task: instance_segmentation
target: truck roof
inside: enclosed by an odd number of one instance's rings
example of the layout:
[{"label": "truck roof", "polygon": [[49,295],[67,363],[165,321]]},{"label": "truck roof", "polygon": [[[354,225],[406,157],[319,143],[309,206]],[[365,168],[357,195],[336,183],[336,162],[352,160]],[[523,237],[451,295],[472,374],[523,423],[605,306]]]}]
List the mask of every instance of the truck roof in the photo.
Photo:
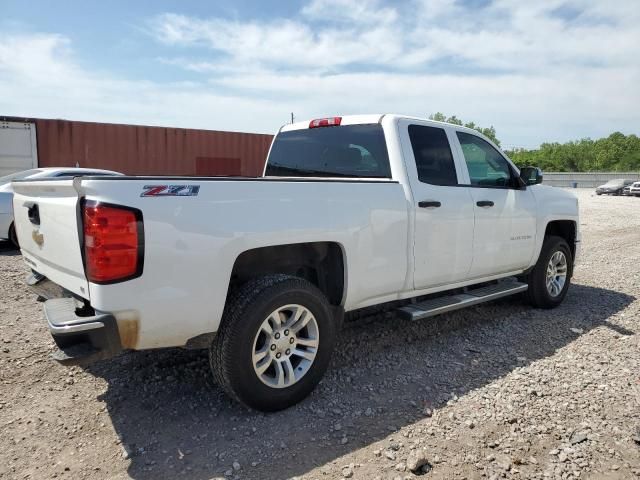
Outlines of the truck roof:
[{"label": "truck roof", "polygon": [[403,119],[431,123],[435,125],[445,125],[455,127],[456,129],[469,131],[477,135],[480,133],[465,126],[450,123],[432,120],[431,119],[399,114],[388,113],[384,114],[365,114],[324,117],[316,119],[311,119],[300,121],[290,124],[286,124],[281,127],[279,132],[307,129],[310,128],[310,123],[317,120],[340,118],[340,125],[371,124],[380,123],[383,118],[391,118],[395,120],[399,120]]},{"label": "truck roof", "polygon": [[386,113],[388,114],[367,114],[336,116],[319,118],[300,121],[290,124],[286,124],[281,127],[278,133],[282,132],[309,129],[312,122],[317,121],[335,121],[340,118],[338,125],[342,126],[349,125],[382,123],[383,118],[392,119],[393,121],[404,120],[412,120],[436,126],[446,126],[453,127],[458,130],[470,133],[474,135],[479,136],[497,148],[493,141],[480,132],[476,130],[460,125],[447,122],[436,121],[431,119],[398,114]]}]

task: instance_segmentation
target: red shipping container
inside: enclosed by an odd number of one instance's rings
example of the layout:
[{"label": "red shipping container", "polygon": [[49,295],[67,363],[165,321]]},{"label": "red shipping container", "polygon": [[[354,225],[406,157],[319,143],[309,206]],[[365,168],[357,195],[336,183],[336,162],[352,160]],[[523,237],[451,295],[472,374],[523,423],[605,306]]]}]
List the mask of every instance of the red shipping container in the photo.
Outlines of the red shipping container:
[{"label": "red shipping container", "polygon": [[38,157],[38,165],[42,167],[89,167],[113,170],[132,175],[150,175],[223,176],[228,175],[261,176],[273,135],[234,132],[115,124],[47,119],[18,119],[34,122],[36,126]]}]

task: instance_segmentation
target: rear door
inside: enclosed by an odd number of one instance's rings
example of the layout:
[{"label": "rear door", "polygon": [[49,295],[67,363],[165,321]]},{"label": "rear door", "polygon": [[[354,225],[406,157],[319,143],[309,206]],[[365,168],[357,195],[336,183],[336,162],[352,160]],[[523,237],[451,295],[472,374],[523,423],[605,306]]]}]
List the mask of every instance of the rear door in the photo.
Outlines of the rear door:
[{"label": "rear door", "polygon": [[474,221],[474,210],[469,187],[459,185],[463,166],[457,163],[450,146],[450,137],[455,134],[449,127],[408,120],[400,120],[399,125],[402,149],[413,197],[415,221],[414,234],[414,289],[422,289],[449,284],[465,280],[471,267]]},{"label": "rear door", "polygon": [[475,213],[475,225],[473,247],[473,260],[469,277],[480,277],[520,270],[528,266],[533,255],[536,236],[536,201],[530,189],[521,187],[517,178],[517,172],[499,151],[481,137],[465,131],[456,131],[454,142],[459,155],[466,165],[465,175],[473,201],[473,206]]},{"label": "rear door", "polygon": [[34,270],[66,289],[84,298],[89,298],[88,284],[85,275],[81,251],[78,212],[78,194],[74,186],[74,180],[48,180],[13,183],[14,193],[13,206],[14,210],[16,233],[25,262]]}]

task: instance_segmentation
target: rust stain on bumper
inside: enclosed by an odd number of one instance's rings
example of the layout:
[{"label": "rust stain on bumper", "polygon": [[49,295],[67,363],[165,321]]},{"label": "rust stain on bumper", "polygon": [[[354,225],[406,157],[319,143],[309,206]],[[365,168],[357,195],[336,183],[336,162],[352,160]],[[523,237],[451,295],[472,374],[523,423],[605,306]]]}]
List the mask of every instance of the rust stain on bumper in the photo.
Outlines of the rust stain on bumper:
[{"label": "rust stain on bumper", "polygon": [[135,349],[137,346],[139,338],[139,320],[135,319],[118,319],[117,322],[118,328],[121,344],[123,349]]}]

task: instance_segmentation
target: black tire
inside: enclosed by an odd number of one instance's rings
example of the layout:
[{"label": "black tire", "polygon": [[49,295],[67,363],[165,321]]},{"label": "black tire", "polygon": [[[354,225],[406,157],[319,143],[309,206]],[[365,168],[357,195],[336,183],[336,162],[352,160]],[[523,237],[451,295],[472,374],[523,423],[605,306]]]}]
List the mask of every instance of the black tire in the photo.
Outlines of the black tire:
[{"label": "black tire", "polygon": [[[216,381],[230,397],[251,408],[262,411],[275,411],[287,408],[299,402],[312,392],[322,378],[329,364],[336,339],[337,327],[332,315],[330,305],[321,291],[309,282],[301,278],[285,275],[270,275],[250,280],[231,295],[227,302],[220,327],[210,349],[209,355],[211,368]],[[278,388],[271,387],[262,382],[255,371],[252,362],[254,341],[261,325],[274,310],[289,304],[298,304],[308,309],[314,316],[318,325],[319,341],[316,356],[306,374],[290,387]]]},{"label": "black tire", "polygon": [[[568,290],[573,269],[573,260],[570,248],[567,243],[562,237],[554,236],[546,236],[543,243],[538,261],[533,269],[524,279],[529,286],[525,294],[527,301],[535,307],[547,309],[554,308],[561,304]],[[565,283],[562,289],[558,295],[554,297],[549,292],[546,285],[546,276],[547,266],[550,261],[553,254],[559,250],[563,252],[567,261],[567,274]]]},{"label": "black tire", "polygon": [[16,248],[20,248],[19,245],[14,223],[12,223],[9,228],[9,239],[13,244]]}]

